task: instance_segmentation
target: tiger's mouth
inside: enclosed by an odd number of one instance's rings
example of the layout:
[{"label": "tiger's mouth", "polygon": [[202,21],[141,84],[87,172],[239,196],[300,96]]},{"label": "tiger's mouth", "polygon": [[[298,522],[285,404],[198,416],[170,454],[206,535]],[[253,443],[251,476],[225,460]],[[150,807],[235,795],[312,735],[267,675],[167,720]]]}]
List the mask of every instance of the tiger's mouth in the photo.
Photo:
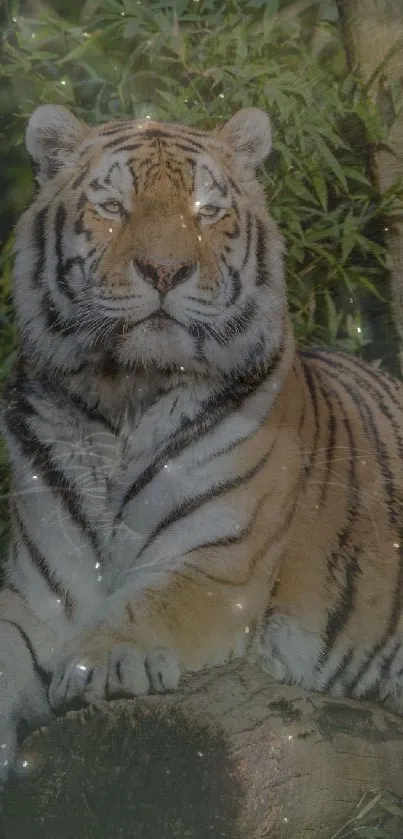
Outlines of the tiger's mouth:
[{"label": "tiger's mouth", "polygon": [[130,328],[134,328],[140,325],[145,326],[149,326],[156,330],[161,330],[170,323],[174,324],[178,326],[183,326],[178,320],[166,312],[163,308],[160,308],[145,317],[141,319],[130,323]]},{"label": "tiger's mouth", "polygon": [[154,332],[163,332],[166,328],[175,326],[186,330],[186,327],[178,320],[163,309],[159,308],[142,318],[138,319],[128,316],[127,317],[121,316],[116,319],[114,327],[108,334],[109,340],[115,341],[120,338],[123,339],[131,333],[135,332],[138,327]]},{"label": "tiger's mouth", "polygon": [[175,322],[173,318],[161,309],[144,319],[143,323],[148,322],[154,326],[158,328],[163,328],[164,324],[170,321]]}]

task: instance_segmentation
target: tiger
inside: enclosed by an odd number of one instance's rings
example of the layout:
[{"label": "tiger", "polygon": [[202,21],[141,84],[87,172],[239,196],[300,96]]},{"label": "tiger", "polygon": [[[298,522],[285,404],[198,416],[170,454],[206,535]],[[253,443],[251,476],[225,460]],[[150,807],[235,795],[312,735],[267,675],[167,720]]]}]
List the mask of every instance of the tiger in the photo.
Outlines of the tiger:
[{"label": "tiger", "polygon": [[29,117],[25,145],[34,165],[39,189],[15,228],[14,300],[19,340],[18,356],[4,395],[2,426],[11,465],[10,544],[0,596],[0,759],[3,784],[16,761],[20,724],[37,725],[77,703],[176,691],[184,674],[242,659],[254,662],[278,680],[328,694],[380,701],[397,712],[403,711],[403,481],[402,458],[403,392],[398,380],[356,358],[331,349],[297,349],[287,302],[283,236],[270,214],[259,170],[273,147],[269,115],[258,108],[243,108],[213,131],[145,118],[127,118],[89,126],[60,105],[42,105]]}]

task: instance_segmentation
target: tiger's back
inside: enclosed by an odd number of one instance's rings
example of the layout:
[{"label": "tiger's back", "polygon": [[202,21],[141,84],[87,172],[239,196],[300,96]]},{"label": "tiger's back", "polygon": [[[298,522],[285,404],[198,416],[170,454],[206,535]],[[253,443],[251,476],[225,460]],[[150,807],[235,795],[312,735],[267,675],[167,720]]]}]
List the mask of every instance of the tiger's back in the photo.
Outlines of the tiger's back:
[{"label": "tiger's back", "polygon": [[325,350],[301,352],[295,373],[300,387],[300,440],[304,463],[301,488],[287,546],[266,616],[267,622],[263,634],[267,664],[277,677],[325,692],[389,700],[392,707],[402,707],[403,652],[402,647],[403,561],[402,526],[403,476],[402,446],[403,392],[401,382],[355,358]]}]

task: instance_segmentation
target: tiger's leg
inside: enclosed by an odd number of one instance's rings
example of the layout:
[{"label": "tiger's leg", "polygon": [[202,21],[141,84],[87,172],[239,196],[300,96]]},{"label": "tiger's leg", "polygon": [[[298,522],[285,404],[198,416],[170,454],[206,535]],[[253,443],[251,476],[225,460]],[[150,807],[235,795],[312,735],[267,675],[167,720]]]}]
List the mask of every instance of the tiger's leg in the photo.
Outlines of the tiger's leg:
[{"label": "tiger's leg", "polygon": [[[98,473],[89,445],[89,463],[85,459],[88,453],[77,438],[77,430],[74,423],[67,424],[62,412],[41,393],[36,402],[42,408],[30,417],[29,438],[25,428],[25,409],[22,405],[6,427],[11,458],[13,479],[11,495],[11,548],[5,570],[6,584],[14,591],[20,592],[20,601],[37,616],[27,621],[26,635],[31,642],[33,656],[38,656],[38,662],[49,674],[58,661],[58,650],[66,639],[76,637],[87,624],[94,625],[93,617],[107,598],[102,573],[102,551],[98,541],[97,527],[101,519],[100,533],[106,531],[109,521],[95,515],[105,491],[105,475]],[[31,622],[42,629],[31,637]],[[49,635],[53,640],[53,652],[45,640]],[[43,440],[53,440],[52,444],[44,445]],[[0,618],[4,617],[0,600]]]},{"label": "tiger's leg", "polygon": [[321,634],[304,629],[303,621],[299,622],[286,615],[273,611],[266,619],[259,638],[259,659],[262,665],[277,681],[299,685],[307,689],[335,696],[349,696],[356,699],[379,702],[395,713],[403,713],[403,634],[383,635],[373,643],[365,644],[365,637],[353,646],[348,636],[342,638],[329,655],[325,654],[326,645]]},{"label": "tiger's leg", "polygon": [[0,785],[6,780],[17,751],[17,730],[21,722],[25,722],[32,726],[44,722],[49,716],[51,712],[47,694],[48,681],[45,663],[52,653],[52,639],[48,631],[32,614],[20,596],[7,589],[0,592],[0,635],[1,639],[0,652]]},{"label": "tiger's leg", "polygon": [[299,623],[288,616],[273,611],[268,614],[262,623],[256,646],[259,661],[266,671],[270,673],[276,681],[291,684],[299,684],[307,689],[314,690],[318,689],[318,665],[323,644],[320,634],[304,629]]},{"label": "tiger's leg", "polygon": [[159,590],[150,590],[136,596],[118,592],[109,599],[109,619],[79,639],[79,646],[59,659],[50,688],[50,702],[55,709],[76,698],[88,701],[105,696],[145,694],[150,691],[161,692],[177,689],[182,670],[194,671],[204,666],[223,664],[234,656],[244,656],[249,654],[278,681],[337,696],[350,695],[355,698],[379,701],[395,712],[403,712],[403,638],[393,638],[373,656],[371,649],[357,648],[353,651],[340,646],[325,662],[323,658],[324,641],[320,633],[310,631],[287,615],[273,613],[260,623],[261,630],[253,634],[253,598],[248,599],[248,592],[233,592],[230,600],[227,591],[206,589],[197,578],[187,580],[186,585],[175,584]]},{"label": "tiger's leg", "polygon": [[346,633],[331,650],[327,649],[325,633],[317,632],[307,628],[308,619],[306,615],[301,615],[297,618],[271,608],[263,621],[257,644],[259,660],[264,669],[280,682],[299,685],[305,689],[335,696],[351,696],[358,699],[362,698],[382,701],[388,691],[386,680],[382,685],[382,673],[391,645],[376,647],[362,643],[352,644],[350,636]]},{"label": "tiger's leg", "polygon": [[57,709],[76,697],[85,701],[122,694],[133,695],[177,689],[182,671],[195,671],[209,665],[222,664],[234,656],[244,655],[251,639],[251,630],[261,591],[252,591],[245,586],[211,582],[189,565],[184,573],[172,574],[165,584],[135,592],[121,590],[110,596],[105,617],[94,630],[80,636],[78,645],[68,646],[55,669],[49,692],[51,706]]}]

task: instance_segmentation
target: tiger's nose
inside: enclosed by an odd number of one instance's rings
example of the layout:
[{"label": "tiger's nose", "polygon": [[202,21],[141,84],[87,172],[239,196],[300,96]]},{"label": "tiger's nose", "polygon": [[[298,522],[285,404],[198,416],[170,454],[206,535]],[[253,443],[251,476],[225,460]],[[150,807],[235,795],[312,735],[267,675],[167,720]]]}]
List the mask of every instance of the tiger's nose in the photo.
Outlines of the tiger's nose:
[{"label": "tiger's nose", "polygon": [[185,264],[187,263],[181,263],[173,265],[165,264],[156,264],[135,259],[134,264],[136,269],[143,279],[151,284],[155,289],[161,293],[166,293],[173,288],[189,279],[195,271],[197,267],[197,263]]}]

